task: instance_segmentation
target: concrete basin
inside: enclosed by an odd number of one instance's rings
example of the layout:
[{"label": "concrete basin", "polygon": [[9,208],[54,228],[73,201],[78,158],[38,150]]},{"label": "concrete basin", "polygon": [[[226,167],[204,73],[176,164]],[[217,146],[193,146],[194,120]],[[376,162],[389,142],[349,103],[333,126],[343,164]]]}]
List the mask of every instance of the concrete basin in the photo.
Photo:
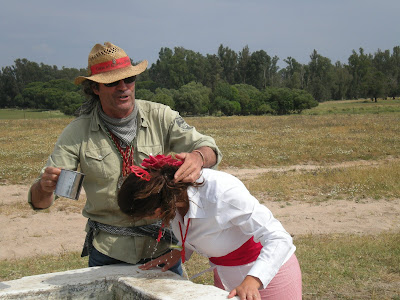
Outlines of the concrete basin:
[{"label": "concrete basin", "polygon": [[0,282],[0,299],[75,299],[117,300],[140,299],[186,299],[190,300],[199,299],[227,299],[228,292],[224,291],[213,286],[197,284],[191,282],[170,271],[162,272],[158,269],[144,271],[135,266],[122,264],[124,265],[115,265],[72,270],[64,272],[51,273],[25,277],[17,280]]}]

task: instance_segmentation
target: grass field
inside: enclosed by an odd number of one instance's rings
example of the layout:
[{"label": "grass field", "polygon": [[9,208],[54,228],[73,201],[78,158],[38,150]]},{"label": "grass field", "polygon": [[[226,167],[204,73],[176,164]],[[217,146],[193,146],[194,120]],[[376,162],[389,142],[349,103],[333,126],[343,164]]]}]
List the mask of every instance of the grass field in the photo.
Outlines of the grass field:
[{"label": "grass field", "polygon": [[[289,202],[295,198],[310,202],[316,202],[339,199],[349,199],[354,200],[366,198],[391,200],[400,198],[399,176],[400,172],[400,100],[384,100],[374,103],[369,100],[326,102],[300,115],[282,116],[254,116],[185,118],[188,123],[195,126],[199,131],[214,137],[224,155],[221,168],[262,168],[301,165],[319,167],[301,172],[269,172],[244,182],[251,192],[267,194],[273,200]],[[341,234],[296,236],[297,255],[302,266],[304,299],[400,299],[400,232],[388,232],[378,236]],[[33,112],[32,117],[16,117],[20,112],[0,110],[0,184],[29,183],[37,176],[61,131],[73,119],[69,118],[53,118],[49,112],[47,117],[41,112]],[[0,280],[9,280],[29,275],[86,267],[87,261],[79,257],[78,253],[65,253],[55,256],[30,259],[0,261]],[[194,274],[207,267],[207,261],[196,255],[186,265],[189,275]],[[340,167],[356,161],[377,162],[361,167]],[[195,279],[197,283],[212,284],[210,273]]]},{"label": "grass field", "polygon": [[69,118],[69,117],[58,111],[41,110],[27,109],[23,110],[7,109],[0,109],[0,120],[5,119],[39,119],[60,118]]}]

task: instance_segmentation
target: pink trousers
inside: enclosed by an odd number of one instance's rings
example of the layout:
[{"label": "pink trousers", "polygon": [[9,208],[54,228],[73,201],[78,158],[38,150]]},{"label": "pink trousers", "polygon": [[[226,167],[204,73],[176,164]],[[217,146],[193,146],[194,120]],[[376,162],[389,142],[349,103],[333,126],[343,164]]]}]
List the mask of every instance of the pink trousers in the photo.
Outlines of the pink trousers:
[{"label": "pink trousers", "polygon": [[[302,280],[300,267],[296,256],[293,254],[289,260],[282,266],[278,272],[265,289],[260,290],[261,299],[276,300],[295,300],[302,299]],[[223,285],[216,269],[214,269],[214,286],[219,288],[224,289]]]}]

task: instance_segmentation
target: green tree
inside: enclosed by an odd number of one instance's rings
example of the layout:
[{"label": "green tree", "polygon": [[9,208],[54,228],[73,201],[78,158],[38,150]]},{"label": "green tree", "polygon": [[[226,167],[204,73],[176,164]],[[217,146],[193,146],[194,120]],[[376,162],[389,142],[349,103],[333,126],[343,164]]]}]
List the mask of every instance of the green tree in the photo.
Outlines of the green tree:
[{"label": "green tree", "polygon": [[311,93],[313,97],[319,101],[324,101],[332,98],[332,91],[334,88],[333,77],[333,67],[331,63],[330,59],[322,56],[314,49],[313,53],[310,56],[311,60],[308,66],[308,80],[307,91]]},{"label": "green tree", "polygon": [[170,90],[165,89],[157,88],[155,92],[155,94],[152,99],[153,102],[155,102],[170,106],[173,109],[175,109],[175,103],[173,99],[174,95],[174,93]]},{"label": "green tree", "polygon": [[367,96],[372,99],[376,102],[378,101],[378,98],[385,97],[386,97],[387,93],[387,79],[383,72],[379,71],[374,68],[373,70],[368,73],[368,77],[366,79],[366,84],[368,88],[367,91]]},{"label": "green tree", "polygon": [[17,82],[19,91],[23,91],[22,90],[28,83],[38,81],[43,81],[43,74],[38,64],[34,62],[31,62],[24,58],[25,59],[17,59],[16,58],[14,66],[13,65],[15,78]]},{"label": "green tree", "polygon": [[185,50],[185,57],[186,63],[188,70],[187,78],[185,80],[186,83],[193,81],[199,82],[203,84],[204,84],[205,80],[205,75],[206,58],[202,55],[200,53],[189,50]]},{"label": "green tree", "polygon": [[213,92],[211,97],[215,97],[220,96],[230,101],[238,101],[239,99],[239,93],[236,87],[229,84],[225,82],[218,82]]},{"label": "green tree", "polygon": [[214,100],[213,104],[213,108],[215,112],[220,112],[225,115],[229,115],[228,116],[240,114],[241,110],[240,103],[237,101],[231,101],[221,96],[217,96]]},{"label": "green tree", "polygon": [[278,63],[279,59],[277,56],[273,56],[275,57],[272,57],[267,74],[267,85],[274,87],[275,86],[281,86],[281,82],[280,78],[279,73],[278,74],[279,68]]},{"label": "green tree", "polygon": [[[137,91],[141,89],[146,89],[152,91],[150,92],[155,92],[156,89],[159,88],[159,85],[155,82],[151,80],[147,80],[145,81],[136,81],[135,86],[135,91]],[[140,74],[139,78],[141,78],[141,75],[143,74]]]},{"label": "green tree", "polygon": [[333,77],[332,98],[335,100],[342,100],[347,99],[350,89],[352,78],[346,66],[339,62],[336,62],[335,66],[333,68]]},{"label": "green tree", "polygon": [[204,114],[208,113],[210,103],[209,98],[211,91],[211,89],[202,85],[201,83],[191,82],[179,88],[174,98],[175,104],[175,108],[183,115],[195,115]]},{"label": "green tree", "polygon": [[149,90],[145,89],[140,89],[136,91],[135,96],[136,99],[139,99],[152,101],[153,97],[154,97],[154,93]]},{"label": "green tree", "polygon": [[0,107],[15,107],[16,105],[14,101],[13,101],[15,97],[20,93],[19,88],[15,75],[13,68],[9,67],[5,67],[1,69],[0,78],[0,86],[1,90],[0,97]]},{"label": "green tree", "polygon": [[389,50],[382,51],[379,49],[374,55],[372,60],[372,64],[373,68],[371,76],[377,80],[370,83],[374,86],[370,86],[370,93],[378,95],[376,98],[374,95],[375,101],[379,97],[384,97],[388,96],[394,97],[400,93],[398,93],[399,87],[400,55],[400,47],[394,47],[392,56]]},{"label": "green tree", "polygon": [[270,103],[269,104],[276,114],[280,115],[284,115],[289,114],[294,111],[294,99],[291,94],[289,89],[283,88],[271,88],[270,93],[271,91],[271,96],[269,101]]},{"label": "green tree", "polygon": [[352,77],[352,81],[351,81],[349,93],[349,97],[354,99],[363,98],[367,97],[368,85],[368,81],[369,73],[371,70],[372,60],[372,56],[365,54],[363,48],[359,48],[359,54],[353,50],[351,55],[348,60],[348,70]]},{"label": "green tree", "polygon": [[67,115],[77,115],[77,111],[80,106],[82,105],[84,98],[77,92],[67,92],[62,94],[61,100],[60,111]]},{"label": "green tree", "polygon": [[221,65],[219,58],[215,55],[208,55],[206,56],[205,69],[205,75],[203,84],[213,90],[218,82],[222,80],[223,74],[223,68]]},{"label": "green tree", "polygon": [[241,109],[241,114],[246,115],[253,114],[257,114],[259,111],[256,109],[261,105],[260,101],[261,97],[261,93],[258,89],[251,85],[245,84],[237,84],[234,86],[238,91],[239,98],[238,101],[240,103]]},{"label": "green tree", "polygon": [[159,58],[156,63],[152,65],[149,71],[149,77],[161,87],[176,89],[178,89],[182,86],[192,81],[200,82],[204,82],[205,72],[205,58],[199,53],[180,47],[175,47],[173,52],[170,48],[162,48],[159,54]]},{"label": "green tree", "polygon": [[211,110],[213,112],[220,111],[226,115],[241,114],[241,107],[239,101],[239,92],[236,87],[231,85],[226,82],[221,82],[217,83],[213,92],[210,97],[212,105]]},{"label": "green tree", "polygon": [[157,83],[160,87],[172,88],[172,84],[170,81],[169,76],[170,76],[169,72],[171,60],[172,60],[173,52],[170,48],[164,47],[166,48],[161,48],[159,52],[159,57],[155,64],[152,64],[152,65],[149,71],[149,74],[152,80]]},{"label": "green tree", "polygon": [[251,54],[248,45],[247,45],[239,52],[238,61],[238,73],[237,71],[238,77],[236,81],[236,82],[246,84],[247,82],[247,78],[249,65]]},{"label": "green tree", "polygon": [[293,112],[296,113],[301,113],[303,110],[310,109],[319,105],[317,101],[313,98],[311,94],[303,90],[293,89],[291,91],[290,89],[291,96],[293,100]]},{"label": "green tree", "polygon": [[[63,67],[59,70],[58,70],[56,66],[53,66],[54,75],[52,76],[56,79],[61,79],[68,80],[72,82],[73,82],[76,77],[81,76],[87,76],[87,69],[83,68],[80,69]],[[44,70],[47,68],[43,67],[46,65],[41,64],[42,73],[46,74],[47,72]],[[47,81],[47,79],[42,79],[42,81]]]},{"label": "green tree", "polygon": [[[15,98],[18,102],[18,106],[26,108],[28,107],[32,108],[58,110],[66,110],[69,105],[73,106],[76,104],[80,104],[84,101],[84,97],[79,92],[80,87],[67,80],[60,79],[58,80],[52,80],[48,82],[31,82],[24,88],[20,96]],[[71,103],[67,102],[71,99]],[[67,94],[72,93],[74,94]]]},{"label": "green tree", "polygon": [[267,85],[268,79],[270,76],[269,72],[271,65],[271,58],[265,51],[261,50],[252,53],[250,59],[247,76],[248,80],[247,83],[252,85],[259,89],[264,89]]},{"label": "green tree", "polygon": [[288,59],[284,59],[284,61],[287,65],[282,71],[281,73],[284,86],[288,88],[301,89],[304,87],[304,66],[296,61],[297,60],[291,57],[286,58]]},{"label": "green tree", "polygon": [[400,46],[393,47],[393,51],[390,60],[391,62],[391,66],[393,66],[391,74],[389,78],[389,96],[394,97],[399,96],[400,94]]},{"label": "green tree", "polygon": [[221,44],[218,49],[218,57],[220,61],[220,65],[221,65],[223,69],[222,74],[222,79],[229,83],[230,84],[234,84],[237,71],[237,66],[238,58],[237,54],[233,50],[228,47],[225,47]]},{"label": "green tree", "polygon": [[259,115],[268,114],[276,114],[275,110],[271,107],[272,90],[275,88],[266,87],[268,88],[263,89],[260,94],[258,104],[253,114]]}]

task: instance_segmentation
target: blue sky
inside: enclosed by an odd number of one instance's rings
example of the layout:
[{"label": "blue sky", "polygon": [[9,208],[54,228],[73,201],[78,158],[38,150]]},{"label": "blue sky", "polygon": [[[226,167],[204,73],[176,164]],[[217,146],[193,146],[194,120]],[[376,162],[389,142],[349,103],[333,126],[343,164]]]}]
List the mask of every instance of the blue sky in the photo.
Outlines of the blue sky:
[{"label": "blue sky", "polygon": [[86,68],[88,55],[94,44],[109,41],[123,48],[134,61],[149,60],[150,64],[156,62],[159,50],[163,47],[173,48],[179,46],[204,54],[216,54],[220,43],[239,53],[247,44],[251,52],[264,50],[271,56],[278,56],[281,68],[287,65],[282,61],[289,56],[304,64],[309,62],[310,55],[315,48],[320,54],[331,59],[332,63],[339,61],[346,63],[353,50],[357,51],[361,47],[368,53],[374,54],[378,49],[391,51],[394,46],[400,46],[400,27],[398,23],[400,8],[400,0],[275,0],[248,0],[244,1],[232,0],[159,0],[137,1],[133,0],[97,1],[22,0],[10,1],[2,0],[0,8],[0,67],[13,65],[16,58],[23,58],[40,63],[62,67]]}]

